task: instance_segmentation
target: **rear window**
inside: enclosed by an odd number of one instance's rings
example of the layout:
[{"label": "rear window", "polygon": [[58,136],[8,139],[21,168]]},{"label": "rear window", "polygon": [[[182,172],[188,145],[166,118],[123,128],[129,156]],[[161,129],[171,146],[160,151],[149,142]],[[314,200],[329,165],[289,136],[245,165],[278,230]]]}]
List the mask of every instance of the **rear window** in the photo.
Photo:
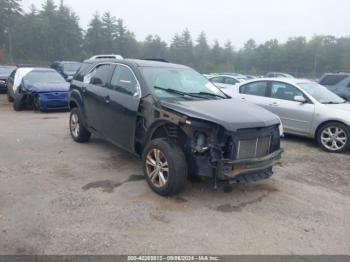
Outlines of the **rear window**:
[{"label": "rear window", "polygon": [[334,75],[328,75],[323,78],[320,83],[322,85],[328,86],[332,86],[337,84],[349,76],[347,75],[343,75],[338,74]]}]

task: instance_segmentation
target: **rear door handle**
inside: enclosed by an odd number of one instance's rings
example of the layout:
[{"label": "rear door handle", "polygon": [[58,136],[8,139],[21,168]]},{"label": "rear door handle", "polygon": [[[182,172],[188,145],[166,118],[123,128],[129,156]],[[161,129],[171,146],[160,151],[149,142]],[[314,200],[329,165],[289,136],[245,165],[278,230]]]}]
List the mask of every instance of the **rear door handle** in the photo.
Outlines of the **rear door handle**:
[{"label": "rear door handle", "polygon": [[111,101],[109,96],[108,96],[105,97],[105,101],[108,105]]}]

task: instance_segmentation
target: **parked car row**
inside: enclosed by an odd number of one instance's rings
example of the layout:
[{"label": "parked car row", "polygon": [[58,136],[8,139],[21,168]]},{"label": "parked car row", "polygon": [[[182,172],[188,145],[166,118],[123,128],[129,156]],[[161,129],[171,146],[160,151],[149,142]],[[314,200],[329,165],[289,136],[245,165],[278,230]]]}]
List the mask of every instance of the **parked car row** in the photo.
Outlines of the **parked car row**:
[{"label": "parked car row", "polygon": [[81,144],[90,140],[91,134],[97,134],[112,143],[141,158],[145,176],[150,187],[155,192],[164,196],[173,195],[181,191],[188,176],[211,177],[216,187],[218,181],[243,182],[254,182],[273,176],[273,167],[280,163],[283,151],[281,147],[280,138],[284,132],[317,139],[321,147],[326,151],[336,153],[344,152],[350,149],[350,104],[318,83],[307,80],[292,78],[287,75],[280,78],[256,78],[252,80],[239,74],[230,73],[211,75],[206,78],[189,67],[158,61],[125,59],[117,55],[102,55],[93,57],[81,63],[65,61],[53,63],[52,68],[43,68],[27,66],[16,67],[6,80],[8,100],[12,102],[16,111],[29,107],[42,111],[70,108],[69,128],[73,140]]}]

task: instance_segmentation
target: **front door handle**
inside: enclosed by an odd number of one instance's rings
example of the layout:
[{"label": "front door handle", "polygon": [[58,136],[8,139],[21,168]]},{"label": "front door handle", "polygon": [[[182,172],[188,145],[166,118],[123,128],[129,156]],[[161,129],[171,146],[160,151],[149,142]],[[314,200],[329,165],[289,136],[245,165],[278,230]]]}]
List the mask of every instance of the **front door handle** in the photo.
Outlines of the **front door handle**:
[{"label": "front door handle", "polygon": [[105,101],[108,105],[111,101],[109,96],[108,96],[105,97]]}]

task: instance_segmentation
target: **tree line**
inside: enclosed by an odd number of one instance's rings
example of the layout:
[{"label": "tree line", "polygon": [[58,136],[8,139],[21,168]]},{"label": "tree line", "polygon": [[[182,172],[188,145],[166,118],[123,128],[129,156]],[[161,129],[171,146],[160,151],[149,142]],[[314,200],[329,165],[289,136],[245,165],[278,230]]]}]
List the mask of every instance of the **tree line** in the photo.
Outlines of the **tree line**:
[{"label": "tree line", "polygon": [[302,36],[289,38],[285,43],[280,43],[276,38],[260,44],[250,38],[241,49],[235,49],[230,41],[222,45],[217,41],[209,43],[204,32],[194,38],[188,29],[174,35],[170,43],[165,42],[160,36],[151,34],[142,41],[138,41],[134,33],[129,30],[122,19],[118,19],[108,11],[101,15],[97,13],[93,16],[86,30],[83,30],[79,24],[79,18],[75,12],[61,3],[57,4],[52,0],[46,0],[38,10],[33,4],[28,12],[24,12],[21,6],[20,0],[0,0],[0,63],[25,63],[48,64],[55,60],[83,60],[95,54],[110,53],[120,54],[125,57],[147,59],[153,58],[164,59],[193,67],[202,73],[217,72],[238,72],[248,74],[259,75],[271,71],[278,71],[290,73],[299,76],[316,77],[325,72],[336,71],[350,71],[350,36],[336,38],[330,35],[320,36],[315,36],[311,39]]}]

